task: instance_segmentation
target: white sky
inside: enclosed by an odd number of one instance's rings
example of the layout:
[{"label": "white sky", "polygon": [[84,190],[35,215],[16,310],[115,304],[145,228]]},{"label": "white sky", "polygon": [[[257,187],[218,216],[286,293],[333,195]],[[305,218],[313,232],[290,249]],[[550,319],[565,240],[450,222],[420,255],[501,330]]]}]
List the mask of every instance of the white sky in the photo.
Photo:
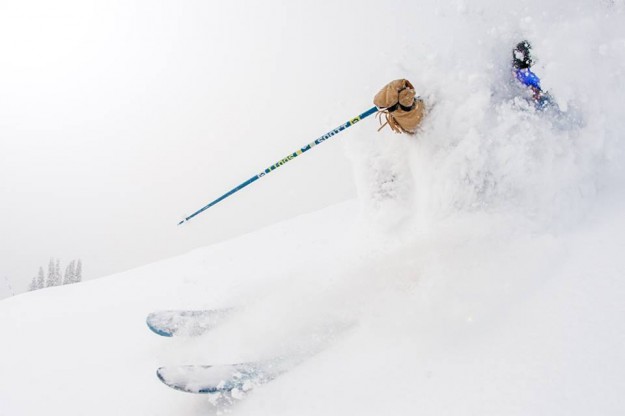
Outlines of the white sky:
[{"label": "white sky", "polygon": [[[81,257],[86,278],[98,277],[187,251],[284,218],[334,203],[354,195],[350,167],[339,144],[319,150],[262,181],[184,227],[175,227],[178,221],[247,178],[368,107],[372,88],[349,82],[350,74],[374,70],[350,55],[350,46],[367,38],[372,21],[346,27],[346,19],[355,22],[359,11],[350,11],[350,5],[320,5],[316,2],[257,4],[234,2],[192,1],[0,1],[0,279],[6,276],[18,291],[24,290],[41,265],[45,269],[50,257],[60,258],[63,264]],[[328,107],[326,119],[317,120],[305,115],[320,104]],[[294,120],[285,119],[285,106],[300,109]],[[345,91],[336,91],[337,83],[345,83]]]}]

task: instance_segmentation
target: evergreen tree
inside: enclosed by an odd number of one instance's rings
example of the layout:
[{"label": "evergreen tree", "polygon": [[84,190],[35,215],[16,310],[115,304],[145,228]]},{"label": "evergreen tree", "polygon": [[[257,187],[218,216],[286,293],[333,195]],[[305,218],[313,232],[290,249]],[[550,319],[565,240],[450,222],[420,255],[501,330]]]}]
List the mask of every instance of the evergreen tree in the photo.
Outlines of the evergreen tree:
[{"label": "evergreen tree", "polygon": [[44,272],[42,266],[41,268],[40,266],[39,271],[37,276],[33,278],[29,286],[29,291],[32,291],[41,289],[45,287],[45,279]]},{"label": "evergreen tree", "polygon": [[77,283],[82,281],[82,263],[81,259],[78,259],[74,272],[74,282]]},{"label": "evergreen tree", "polygon": [[48,271],[47,280],[44,276],[44,272],[42,267],[40,267],[38,276],[34,278],[29,286],[29,290],[34,290],[46,287],[56,286],[82,282],[82,262],[80,259],[71,261],[65,268],[65,273],[61,275],[61,267],[60,260],[51,258],[48,267]]},{"label": "evergreen tree", "polygon": [[45,286],[45,281],[44,272],[42,267],[40,267],[39,270],[36,283],[36,289],[43,289]]},{"label": "evergreen tree", "polygon": [[47,278],[45,283],[45,287],[55,286],[54,285],[55,273],[54,260],[51,258],[48,265],[48,271]]},{"label": "evergreen tree", "polygon": [[77,271],[76,261],[74,259],[67,267],[65,273],[64,279],[63,280],[63,284],[70,284],[79,282],[78,278]]},{"label": "evergreen tree", "polygon": [[58,259],[56,259],[55,268],[55,277],[56,285],[58,286],[62,285],[62,277],[60,264],[60,260]]},{"label": "evergreen tree", "polygon": [[60,266],[60,262],[57,258],[56,262],[51,258],[49,263],[48,270],[48,276],[46,284],[46,287],[58,286],[62,283],[61,280]]}]

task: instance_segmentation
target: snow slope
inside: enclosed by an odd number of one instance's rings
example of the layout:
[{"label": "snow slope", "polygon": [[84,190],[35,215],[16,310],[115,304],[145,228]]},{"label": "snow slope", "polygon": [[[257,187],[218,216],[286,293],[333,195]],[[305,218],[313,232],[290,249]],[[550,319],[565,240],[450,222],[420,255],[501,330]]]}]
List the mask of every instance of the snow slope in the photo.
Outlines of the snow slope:
[{"label": "snow slope", "polygon": [[[329,348],[272,383],[258,389],[231,410],[235,414],[378,414],[382,412],[436,414],[589,414],[618,415],[625,409],[622,394],[625,383],[624,330],[625,262],[621,254],[625,246],[622,198],[591,212],[583,223],[560,233],[528,231],[522,218],[493,218],[479,213],[455,216],[401,242],[393,235],[365,235],[356,225],[356,204],[348,203],[286,222],[250,235],[104,279],[5,299],[0,308],[3,331],[0,388],[3,415],[65,414],[210,414],[215,411],[207,398],[180,393],[162,386],[153,373],[158,366],[191,363],[223,363],[268,357],[302,337],[302,330],[317,324],[353,318],[358,324]],[[245,306],[231,321],[200,339],[164,339],[151,334],[143,322],[147,313],[155,309],[226,306]]]},{"label": "snow slope", "polygon": [[[432,0],[395,16],[398,23],[413,22],[397,39],[398,53],[379,81],[406,75],[434,106],[417,140],[376,131],[375,122],[369,119],[341,138],[352,163],[358,198],[180,256],[98,280],[26,294],[0,301],[0,415],[62,414],[67,415],[199,415],[219,413],[205,397],[184,394],[164,387],[153,374],[159,365],[235,362],[267,357],[296,345],[306,347],[308,328],[350,320],[356,324],[330,346],[280,378],[256,390],[229,410],[232,414],[278,415],[409,414],[440,415],[619,415],[625,413],[625,308],[622,301],[625,295],[625,206],[623,162],[625,43],[622,2],[602,2],[531,2],[512,6],[486,1],[438,6]],[[531,38],[541,59],[536,70],[562,106],[583,114],[584,127],[557,126],[547,117],[517,108],[506,89],[508,49],[521,36]],[[162,339],[149,332],[143,321],[151,310],[235,306],[241,309],[228,323],[197,339]],[[352,94],[366,104],[379,85]],[[375,7],[361,13],[375,17]],[[340,84],[328,75],[328,86]]]}]

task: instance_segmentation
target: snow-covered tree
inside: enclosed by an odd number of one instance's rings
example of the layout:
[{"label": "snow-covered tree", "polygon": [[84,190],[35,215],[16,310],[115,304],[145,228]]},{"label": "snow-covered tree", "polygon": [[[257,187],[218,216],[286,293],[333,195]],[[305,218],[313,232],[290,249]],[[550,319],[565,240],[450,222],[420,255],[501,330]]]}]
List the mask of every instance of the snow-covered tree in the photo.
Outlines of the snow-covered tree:
[{"label": "snow-covered tree", "polygon": [[64,274],[61,274],[61,267],[60,260],[51,258],[48,267],[48,271],[47,280],[44,276],[44,272],[42,267],[40,267],[38,276],[34,278],[29,286],[29,290],[34,290],[46,287],[56,286],[82,282],[82,260],[73,260],[66,266]]},{"label": "snow-covered tree", "polygon": [[82,281],[82,262],[79,258],[78,260],[72,260],[66,268],[63,280],[63,285],[77,283]]},{"label": "snow-covered tree", "polygon": [[81,259],[78,259],[74,272],[74,278],[75,278],[74,282],[77,283],[82,281],[82,263]]},{"label": "snow-covered tree", "polygon": [[45,287],[45,279],[44,274],[43,267],[40,267],[39,270],[36,283],[36,289],[41,289]]},{"label": "snow-covered tree", "polygon": [[48,265],[48,269],[47,278],[45,283],[45,287],[49,287],[55,285],[53,284],[55,277],[54,262],[52,258],[51,258]]},{"label": "snow-covered tree", "polygon": [[37,276],[33,278],[29,286],[29,291],[32,291],[44,288],[45,286],[45,279],[44,272],[42,266],[41,268],[40,266],[39,271]]},{"label": "snow-covered tree", "polygon": [[55,265],[55,275],[57,284],[55,285],[61,285],[62,283],[62,277],[60,263],[60,261],[57,257]]},{"label": "snow-covered tree", "polygon": [[75,277],[75,261],[71,261],[67,267],[66,267],[64,276],[63,281],[63,285],[71,284],[76,282]]},{"label": "snow-covered tree", "polygon": [[56,263],[51,257],[48,267],[48,275],[46,283],[46,287],[57,286],[61,285],[60,261],[57,258]]}]

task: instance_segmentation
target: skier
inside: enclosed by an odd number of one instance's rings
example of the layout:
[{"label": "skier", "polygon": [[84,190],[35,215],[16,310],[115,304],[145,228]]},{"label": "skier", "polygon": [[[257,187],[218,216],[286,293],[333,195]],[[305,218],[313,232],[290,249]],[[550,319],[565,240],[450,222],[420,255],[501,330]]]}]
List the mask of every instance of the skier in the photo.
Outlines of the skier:
[{"label": "skier", "polygon": [[518,82],[530,92],[531,97],[537,110],[542,110],[553,103],[548,93],[542,90],[539,77],[530,69],[534,62],[531,53],[531,45],[526,39],[516,45],[512,52],[512,57],[513,75]]}]

